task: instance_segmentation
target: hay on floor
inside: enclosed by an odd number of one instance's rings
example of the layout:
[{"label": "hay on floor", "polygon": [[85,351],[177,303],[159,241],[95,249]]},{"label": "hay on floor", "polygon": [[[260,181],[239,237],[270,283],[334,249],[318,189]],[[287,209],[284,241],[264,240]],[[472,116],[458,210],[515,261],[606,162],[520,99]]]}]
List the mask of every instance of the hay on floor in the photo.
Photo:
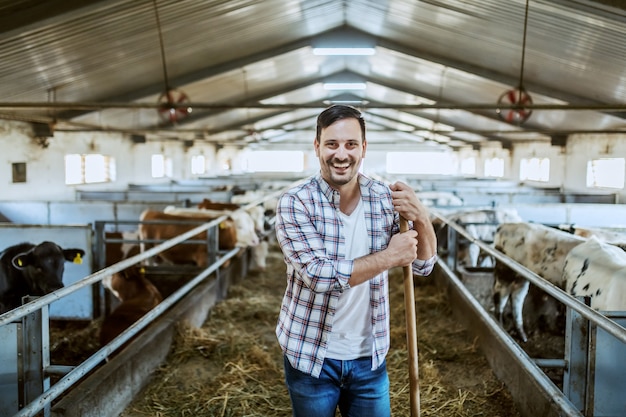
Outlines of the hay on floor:
[{"label": "hay on floor", "polygon": [[[278,247],[274,246],[270,252],[267,271],[251,275],[242,283],[231,288],[227,299],[215,306],[206,322],[200,329],[180,328],[175,343],[166,363],[159,369],[143,394],[121,415],[125,417],[154,416],[251,416],[268,417],[291,416],[290,402],[283,378],[282,355],[274,334],[274,330],[285,285],[284,266]],[[438,291],[429,278],[416,278],[416,304],[418,331],[420,407],[422,416],[457,416],[512,417],[519,416],[508,393],[492,373],[485,359],[461,326],[452,317],[445,295]],[[391,389],[392,416],[410,416],[410,395],[405,326],[402,269],[390,273],[391,328],[391,349],[387,358]]]}]

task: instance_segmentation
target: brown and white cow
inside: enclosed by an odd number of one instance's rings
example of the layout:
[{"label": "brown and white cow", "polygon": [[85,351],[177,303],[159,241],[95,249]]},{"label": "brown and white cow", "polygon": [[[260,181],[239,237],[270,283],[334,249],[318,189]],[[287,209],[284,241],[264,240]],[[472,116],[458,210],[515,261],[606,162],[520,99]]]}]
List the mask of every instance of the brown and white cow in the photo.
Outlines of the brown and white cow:
[{"label": "brown and white cow", "polygon": [[267,260],[269,243],[266,238],[268,232],[264,207],[256,205],[243,210],[238,210],[242,207],[237,204],[231,203],[214,202],[205,198],[198,206],[198,209],[190,208],[179,208],[167,207],[164,212],[186,215],[193,217],[210,213],[222,215],[227,215],[235,221],[237,232],[237,247],[249,247],[252,258],[251,269],[265,270],[267,264]]},{"label": "brown and white cow", "polygon": [[[156,243],[150,243],[149,240],[166,240],[171,239],[197,227],[201,224],[176,224],[176,222],[187,222],[194,220],[208,222],[218,217],[214,214],[208,214],[192,217],[184,215],[174,215],[155,210],[147,209],[140,215],[139,236],[142,241],[141,246],[142,252],[156,245]],[[207,244],[201,243],[177,245],[158,254],[158,259],[162,262],[170,264],[191,264],[202,267],[208,266],[208,257]],[[238,240],[235,220],[227,218],[218,225],[218,245],[220,250],[230,250],[236,247]],[[191,239],[206,241],[208,233],[202,232]],[[143,223],[151,221],[160,221],[164,224],[155,224]]]},{"label": "brown and white cow", "polygon": [[591,236],[587,241],[577,246],[570,251],[565,260],[563,274],[566,292],[574,296],[586,296],[590,298],[590,307],[597,310],[606,311],[626,311],[626,252],[615,245],[600,241],[597,237]]},{"label": "brown and white cow", "polygon": [[102,282],[103,286],[109,290],[121,303],[104,319],[100,331],[100,343],[103,347],[143,316],[159,304],[163,299],[158,289],[144,276],[143,267],[139,265],[134,265],[120,272],[104,278]]},{"label": "brown and white cow", "polygon": [[[585,242],[585,239],[541,224],[525,223],[504,223],[499,226],[494,237],[494,247],[498,250],[536,274],[562,289],[566,288],[563,272],[566,257],[573,248]],[[501,262],[496,261],[494,272],[493,296],[496,316],[502,324],[505,307],[510,298],[515,329],[521,341],[527,341],[527,336],[524,330],[523,309],[525,300],[529,290],[529,281],[515,273]]]}]

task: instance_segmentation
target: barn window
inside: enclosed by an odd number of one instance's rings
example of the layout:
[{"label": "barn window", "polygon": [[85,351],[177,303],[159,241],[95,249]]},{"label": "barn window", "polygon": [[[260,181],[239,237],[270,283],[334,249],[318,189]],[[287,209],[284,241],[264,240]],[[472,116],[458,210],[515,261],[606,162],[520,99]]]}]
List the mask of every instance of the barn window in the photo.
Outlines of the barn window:
[{"label": "barn window", "polygon": [[501,158],[491,158],[485,160],[484,167],[484,177],[504,177],[504,160]]},{"label": "barn window", "polygon": [[467,157],[469,158],[464,158],[461,162],[460,169],[460,173],[463,175],[475,175],[476,173],[476,158],[474,157]]},{"label": "barn window", "polygon": [[26,163],[24,162],[21,162],[17,163],[12,163],[12,182],[15,183],[25,183],[26,181]]},{"label": "barn window", "polygon": [[602,159],[591,160],[587,162],[587,170],[586,183],[587,187],[598,188],[602,187],[611,188],[623,189],[625,184],[626,161],[625,158],[600,158]]},{"label": "barn window", "polygon": [[153,178],[162,178],[166,177],[171,178],[173,177],[173,163],[172,158],[164,156],[163,154],[153,154],[151,161],[151,172]]},{"label": "barn window", "polygon": [[302,172],[304,169],[304,153],[301,151],[253,151],[246,154],[246,170],[252,172]]},{"label": "barn window", "polygon": [[535,157],[531,158],[525,158],[521,159],[520,164],[520,180],[526,180],[546,182],[549,181],[550,165],[550,160],[547,158],[538,158]]},{"label": "barn window", "polygon": [[206,171],[206,160],[204,155],[195,155],[191,157],[191,171],[192,175],[200,175],[205,173]]},{"label": "barn window", "polygon": [[452,175],[456,174],[455,168],[457,163],[454,155],[444,152],[388,152],[386,156],[386,172],[392,174],[431,174]]},{"label": "barn window", "polygon": [[116,180],[116,170],[115,159],[107,155],[95,154],[69,154],[65,156],[65,181],[66,185],[112,182]]}]

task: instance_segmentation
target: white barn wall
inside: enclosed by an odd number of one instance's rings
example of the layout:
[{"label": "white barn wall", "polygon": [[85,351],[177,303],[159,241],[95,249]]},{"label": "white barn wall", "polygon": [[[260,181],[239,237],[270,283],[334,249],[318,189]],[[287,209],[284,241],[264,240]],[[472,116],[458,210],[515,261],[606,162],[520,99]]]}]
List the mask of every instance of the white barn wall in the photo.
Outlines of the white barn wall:
[{"label": "white barn wall", "polygon": [[[48,138],[49,146],[44,149],[34,141],[30,124],[3,120],[0,124],[0,147],[3,151],[0,155],[0,200],[7,201],[26,200],[31,201],[62,201],[75,200],[75,190],[125,190],[129,183],[144,184],[170,182],[170,178],[151,178],[151,155],[160,153],[172,158],[174,170],[173,177],[177,179],[187,179],[195,177],[191,174],[191,156],[201,154],[205,155],[209,171],[205,176],[213,175],[220,172],[215,156],[214,144],[199,144],[191,148],[185,148],[181,142],[173,141],[161,142],[151,141],[141,144],[134,144],[128,135],[117,133],[91,132],[55,132],[54,137]],[[117,178],[116,182],[65,186],[65,173],[64,156],[72,153],[82,154],[97,153],[115,157]],[[26,183],[12,183],[12,163],[25,162],[27,166]]]},{"label": "white barn wall", "polygon": [[[225,147],[216,151],[215,145],[196,142],[192,148],[185,148],[180,141],[148,141],[142,144],[134,144],[128,135],[117,133],[91,132],[55,132],[54,137],[49,138],[49,146],[45,149],[34,142],[31,124],[15,121],[0,121],[0,190],[0,201],[75,201],[75,190],[123,190],[130,184],[170,183],[170,178],[151,178],[151,155],[157,153],[162,153],[173,159],[174,179],[192,179],[190,158],[194,155],[203,154],[207,161],[207,172],[204,176],[242,172],[244,165],[238,147]],[[587,159],[607,157],[607,151],[613,156],[626,156],[626,135],[593,135],[571,135],[565,148],[551,146],[546,143],[525,143],[515,145],[512,152],[495,144],[491,147],[471,152],[477,158],[477,177],[484,175],[484,162],[487,158],[500,157],[505,158],[505,179],[519,181],[519,165],[521,158],[532,156],[548,156],[551,160],[551,180],[547,183],[532,183],[538,186],[561,187],[566,191],[588,193],[620,193],[620,202],[626,202],[626,190],[590,189],[585,186],[585,175]],[[69,153],[99,153],[112,156],[116,159],[117,180],[111,183],[65,186],[64,156]],[[364,172],[384,172],[386,164],[386,151],[373,148],[367,150]],[[27,166],[27,183],[12,183],[11,163],[25,162]],[[305,173],[316,172],[320,167],[312,147],[305,151]],[[231,162],[230,170],[224,167],[226,160]],[[464,155],[471,151],[465,150]]]}]

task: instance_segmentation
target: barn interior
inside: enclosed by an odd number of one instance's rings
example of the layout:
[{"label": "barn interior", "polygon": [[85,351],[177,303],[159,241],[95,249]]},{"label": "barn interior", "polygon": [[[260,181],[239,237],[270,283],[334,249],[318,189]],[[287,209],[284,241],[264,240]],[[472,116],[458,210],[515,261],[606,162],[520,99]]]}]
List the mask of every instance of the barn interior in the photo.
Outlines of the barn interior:
[{"label": "barn interior", "polygon": [[[626,6],[621,0],[477,0],[294,1],[276,0],[201,1],[189,0],[25,0],[20,2],[0,0],[0,166],[0,249],[26,238],[37,242],[54,236],[63,246],[89,248],[82,265],[69,265],[64,282],[70,294],[50,306],[53,319],[76,321],[91,320],[101,312],[102,287],[85,285],[85,279],[98,284],[103,254],[98,252],[104,231],[134,229],[143,209],[195,205],[208,196],[225,203],[238,193],[267,191],[269,195],[319,169],[312,149],[316,114],[333,103],[351,104],[363,111],[368,127],[368,155],[363,170],[389,181],[400,179],[410,183],[440,213],[456,210],[447,198],[458,197],[466,207],[515,209],[525,221],[552,225],[565,224],[624,229],[625,169],[609,175],[619,186],[589,186],[589,160],[624,159],[626,144]],[[100,155],[115,161],[115,174],[106,181],[67,183],[66,155]],[[391,153],[423,154],[418,166],[437,155],[446,155],[446,174],[388,170]],[[299,151],[303,169],[296,172],[256,172],[249,167],[251,153],[286,152],[277,165],[285,165]],[[459,271],[455,260],[441,264],[472,284],[489,301],[491,272],[483,269]],[[518,176],[523,162],[550,159],[549,178],[538,180]],[[152,155],[171,157],[172,172],[155,177]],[[503,176],[489,176],[485,164],[494,158],[504,160]],[[207,171],[193,172],[190,161],[199,155],[206,159]],[[212,303],[223,296],[228,283],[221,282],[210,295]],[[461,161],[476,158],[475,172],[463,173]],[[544,403],[544,399],[521,397],[518,404]],[[599,320],[623,340],[625,331]],[[158,352],[160,361],[167,355],[165,343]],[[534,390],[530,381],[516,388]],[[473,304],[464,299],[458,305]]]}]

